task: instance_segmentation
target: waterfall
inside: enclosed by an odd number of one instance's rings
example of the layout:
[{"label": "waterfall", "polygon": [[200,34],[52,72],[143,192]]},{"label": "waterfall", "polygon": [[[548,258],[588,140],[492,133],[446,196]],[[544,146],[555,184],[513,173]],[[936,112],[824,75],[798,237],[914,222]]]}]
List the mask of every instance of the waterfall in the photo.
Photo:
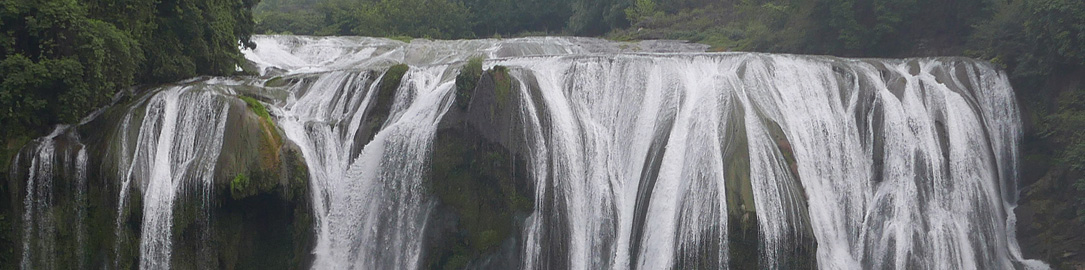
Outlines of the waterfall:
[{"label": "waterfall", "polygon": [[353,145],[363,139],[357,130],[375,98],[376,86],[365,73],[335,72],[316,78],[312,90],[298,91],[304,94],[285,106],[282,123],[288,138],[298,142],[313,174],[312,182],[319,227],[315,267],[329,269],[360,268],[364,269],[417,268],[421,232],[429,207],[421,190],[427,150],[441,112],[441,102],[452,85],[442,80],[441,67],[409,72],[404,76],[406,83],[397,89],[391,116],[371,141],[360,141],[365,145]]},{"label": "waterfall", "polygon": [[[1006,76],[984,64],[960,59],[860,60],[761,54],[721,54],[685,56],[649,55],[506,60],[498,64],[521,68],[538,83],[552,117],[550,158],[559,164],[552,189],[570,205],[566,229],[570,234],[568,267],[575,269],[626,267],[657,269],[681,265],[680,256],[705,256],[675,248],[697,244],[702,234],[727,225],[726,181],[750,181],[754,209],[761,235],[760,262],[763,268],[775,268],[790,260],[785,253],[807,227],[817,241],[817,267],[830,269],[857,268],[999,269],[1037,265],[1009,252],[1007,219],[1012,216],[1012,183],[1020,121]],[[749,179],[728,179],[721,150],[743,140],[749,157]],[[718,243],[713,261],[727,266],[727,243]],[[723,131],[740,128],[739,135]],[[726,239],[726,232],[710,236]]]},{"label": "waterfall", "polygon": [[[66,157],[77,187],[87,187],[97,164],[112,171],[99,174],[116,184],[112,225],[112,268],[126,266],[122,250],[127,237],[138,237],[138,268],[175,268],[175,208],[184,203],[214,204],[217,186],[227,186],[222,166],[229,163],[229,128],[245,123],[230,114],[238,96],[258,96],[285,141],[297,146],[307,169],[315,243],[308,251],[313,269],[417,269],[461,259],[468,268],[507,265],[525,269],[804,268],[841,269],[1047,269],[1046,263],[1023,258],[1014,237],[1021,119],[1006,73],[987,63],[964,58],[864,59],[752,53],[704,53],[704,46],[673,41],[614,42],[588,38],[548,37],[447,41],[407,41],[354,37],[256,36],[257,49],[244,52],[261,75],[243,78],[202,78],[156,88],[114,106],[108,139],[80,141],[81,125],[61,128],[24,149],[15,160],[13,176],[24,180],[22,268],[59,268],[44,256],[61,253],[51,215],[58,155]],[[478,250],[453,245],[453,238],[474,239],[434,189],[433,183],[453,176],[433,174],[443,128],[463,128],[453,119],[483,115],[510,112],[516,140],[501,141],[480,130],[479,140],[493,140],[525,162],[531,207],[525,214],[506,209],[513,232]],[[506,67],[514,96],[480,83],[473,97],[457,92],[457,76],[471,57],[485,57],[484,70]],[[475,258],[439,257],[443,250],[460,249]],[[132,215],[139,215],[139,235],[126,236]],[[86,246],[84,232],[102,229],[80,225],[76,246]],[[91,255],[79,255],[78,268],[90,268],[86,259],[108,251],[91,251]],[[192,191],[203,196],[196,202],[178,200]],[[86,201],[87,190],[76,191],[77,201]],[[492,102],[477,97],[492,91]]]},{"label": "waterfall", "polygon": [[54,204],[52,194],[56,147],[54,140],[65,128],[59,126],[49,135],[39,141],[28,173],[26,185],[26,195],[24,199],[23,234],[33,236],[35,241],[28,240],[23,242],[22,268],[26,269],[38,267],[43,268],[54,268],[48,260],[33,257],[34,254],[50,254],[55,253],[56,226],[53,216],[49,212]]},{"label": "waterfall", "polygon": [[143,187],[143,210],[142,233],[140,240],[140,269],[160,269],[169,268],[172,243],[173,203],[181,188],[187,185],[198,185],[207,189],[211,184],[225,129],[227,105],[214,91],[197,87],[174,87],[155,94],[147,103],[137,140],[134,146],[133,160],[125,178],[125,182],[134,180]]},{"label": "waterfall", "polygon": [[[71,126],[62,125],[57,127],[47,136],[35,140],[16,155],[10,177],[14,179],[25,178],[25,195],[23,199],[22,234],[30,236],[22,242],[22,255],[19,267],[25,269],[53,269],[58,268],[51,256],[59,255],[75,262],[74,267],[87,268],[87,218],[88,158],[86,146],[79,142],[78,135],[72,132]],[[29,163],[24,172],[19,162]],[[64,250],[65,247],[74,247],[76,250]]]}]

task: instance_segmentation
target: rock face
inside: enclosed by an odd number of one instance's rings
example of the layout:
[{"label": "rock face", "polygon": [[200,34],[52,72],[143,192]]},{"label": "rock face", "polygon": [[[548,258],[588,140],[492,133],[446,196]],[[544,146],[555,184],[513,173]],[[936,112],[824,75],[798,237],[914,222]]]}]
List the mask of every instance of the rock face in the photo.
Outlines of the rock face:
[{"label": "rock face", "polygon": [[[5,189],[10,192],[12,208],[5,208],[5,215],[22,216],[21,228],[12,230],[25,240],[5,251],[20,256],[6,267],[59,269],[124,268],[168,266],[173,268],[268,269],[304,268],[311,263],[313,218],[306,165],[295,145],[284,140],[261,103],[249,97],[232,95],[214,84],[194,82],[181,86],[167,86],[141,90],[76,126],[60,127],[51,135],[36,140],[21,151]],[[156,217],[168,220],[163,230],[157,230]]]},{"label": "rock face", "polygon": [[1075,162],[1072,157],[1075,151],[1080,153],[1085,147],[1081,130],[1085,125],[1081,120],[1085,114],[1085,69],[1073,70],[1059,70],[1047,81],[1037,84],[1018,85],[1016,89],[1022,104],[1025,133],[1022,146],[1020,203],[1014,210],[1017,215],[1017,235],[1023,252],[1026,256],[1039,258],[1052,264],[1054,269],[1085,269],[1085,229],[1085,199],[1085,176],[1084,162],[1079,159]]},{"label": "rock face", "polygon": [[[520,231],[524,219],[534,208],[534,203],[531,173],[527,167],[531,152],[528,147],[524,111],[521,105],[520,89],[514,89],[515,83],[506,68],[498,66],[478,76],[461,76],[458,80],[478,80],[475,87],[458,88],[457,99],[437,127],[432,160],[433,165],[429,184],[438,199],[432,219],[436,221],[428,229],[425,244],[427,268],[456,269],[465,268],[509,269],[519,267],[519,251],[523,249]],[[480,67],[468,65],[461,73],[472,72],[471,68]]]}]

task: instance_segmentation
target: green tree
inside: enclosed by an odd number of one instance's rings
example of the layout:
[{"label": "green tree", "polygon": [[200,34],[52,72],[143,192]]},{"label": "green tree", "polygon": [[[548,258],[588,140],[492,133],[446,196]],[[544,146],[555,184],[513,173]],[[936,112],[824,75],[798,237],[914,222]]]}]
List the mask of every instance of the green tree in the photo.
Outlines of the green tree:
[{"label": "green tree", "polygon": [[572,4],[572,14],[567,26],[567,30],[576,35],[600,35],[608,32],[612,30],[629,26],[629,22],[626,18],[625,11],[632,3],[628,0],[575,0]]},{"label": "green tree", "polygon": [[1085,3],[1074,0],[1032,0],[1003,2],[998,4],[991,19],[979,24],[975,32],[970,39],[970,55],[990,60],[1007,68],[1019,80],[1025,80],[1033,84],[1037,83],[1057,69],[1069,69],[1085,65],[1085,40]]},{"label": "green tree", "polygon": [[917,6],[915,0],[874,0],[870,1],[850,0],[822,0],[819,11],[828,13],[822,14],[814,14],[811,18],[820,18],[822,24],[828,26],[831,32],[837,37],[838,41],[834,47],[848,51],[852,54],[868,54],[876,50],[884,50],[885,47],[894,45],[899,40],[893,40],[894,35],[905,26],[907,18],[912,17],[915,13]]},{"label": "green tree", "polygon": [[635,4],[625,10],[626,17],[628,21],[633,22],[637,22],[641,21],[650,17],[662,15],[662,12],[657,10],[656,3],[652,0],[636,0]]},{"label": "green tree", "polygon": [[5,108],[0,114],[0,125],[4,131],[0,138],[6,138],[26,129],[42,131],[52,124],[74,122],[91,110],[108,102],[117,90],[138,83],[158,83],[181,79],[201,74],[218,75],[232,74],[243,60],[238,46],[252,47],[249,37],[254,29],[250,9],[257,3],[252,0],[229,1],[219,0],[173,0],[151,1],[129,0],[0,0],[0,88],[0,102]]},{"label": "green tree", "polygon": [[1074,0],[1035,0],[1026,2],[1026,12],[1031,15],[1024,20],[1024,28],[1026,36],[1031,40],[1035,40],[1038,52],[1043,57],[1062,64],[1085,65],[1085,14],[1085,2]]}]

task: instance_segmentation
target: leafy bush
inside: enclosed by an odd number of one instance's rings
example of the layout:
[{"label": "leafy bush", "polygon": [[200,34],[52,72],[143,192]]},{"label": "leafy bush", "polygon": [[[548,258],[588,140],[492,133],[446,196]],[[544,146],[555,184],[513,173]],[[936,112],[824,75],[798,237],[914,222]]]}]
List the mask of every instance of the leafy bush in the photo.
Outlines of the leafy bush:
[{"label": "leafy bush", "polygon": [[249,37],[253,26],[250,9],[256,2],[252,0],[231,1],[194,0],[130,1],[11,0],[0,2],[0,58],[0,103],[4,108],[0,113],[0,138],[8,138],[27,129],[41,131],[54,124],[74,122],[91,110],[108,102],[117,90],[138,83],[160,83],[201,75],[231,75],[243,59],[239,47],[252,47]]},{"label": "leafy bush", "polygon": [[316,34],[321,30],[323,22],[323,16],[320,14],[311,10],[301,10],[293,12],[268,12],[260,14],[256,19],[257,23],[255,33],[272,34],[285,34],[312,35]]},{"label": "leafy bush", "polygon": [[1008,69],[1017,79],[1034,82],[1042,80],[1056,69],[1085,65],[1085,40],[1085,2],[1073,0],[1033,0],[1029,1],[1013,1],[1000,4],[995,7],[995,12],[992,18],[979,24],[970,41],[969,55],[987,59]]},{"label": "leafy bush", "polygon": [[256,32],[267,33],[286,33],[311,35],[409,36],[414,37],[449,38],[472,37],[469,19],[470,13],[461,1],[439,0],[386,0],[368,1],[346,0],[323,0],[304,5],[293,5],[280,1],[270,2],[265,6],[258,8]]},{"label": "leafy bush", "polygon": [[456,86],[456,105],[462,110],[466,109],[471,99],[471,94],[474,90],[483,72],[482,66],[483,62],[483,57],[472,57],[463,67],[457,76],[455,84]]},{"label": "leafy bush", "polygon": [[663,13],[656,8],[656,3],[652,0],[636,0],[634,5],[624,10],[628,21],[633,22],[639,22],[651,17],[656,16],[661,16]]},{"label": "leafy bush", "polygon": [[235,198],[239,198],[244,196],[248,189],[250,184],[249,178],[244,174],[237,174],[234,179],[230,183],[230,187],[231,195]]},{"label": "leafy bush", "polygon": [[[1082,198],[1078,198],[1078,209],[1077,213],[1078,217],[1077,218],[1079,222],[1085,223],[1085,197],[1080,197]],[[1077,180],[1074,184],[1076,191],[1080,193],[1085,193],[1085,177],[1084,177]]]},{"label": "leafy bush", "polygon": [[1069,169],[1080,172],[1085,172],[1085,133],[1080,132],[1085,129],[1085,88],[1074,91],[1067,91],[1059,94],[1057,105],[1053,112],[1045,116],[1039,126],[1040,135],[1060,146],[1057,156],[1061,164],[1065,164]]},{"label": "leafy bush", "polygon": [[266,121],[271,122],[270,115],[266,108],[262,103],[255,99],[251,97],[245,96],[238,97],[243,100],[247,105],[249,109]]},{"label": "leafy bush", "polygon": [[[329,35],[404,36],[447,39],[498,36],[515,36],[519,33],[531,32],[554,33],[564,32],[580,35],[600,35],[629,25],[625,11],[634,3],[629,0],[295,0],[267,0],[257,7],[257,31],[261,33],[283,33]],[[642,8],[654,1],[642,0]]]}]

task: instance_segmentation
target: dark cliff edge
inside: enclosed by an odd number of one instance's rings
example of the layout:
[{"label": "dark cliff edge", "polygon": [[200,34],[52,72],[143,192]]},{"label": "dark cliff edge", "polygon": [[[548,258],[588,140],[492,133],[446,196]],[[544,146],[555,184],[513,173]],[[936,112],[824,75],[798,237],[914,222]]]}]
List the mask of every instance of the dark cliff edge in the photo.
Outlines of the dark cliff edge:
[{"label": "dark cliff edge", "polygon": [[1065,69],[1039,81],[1013,80],[1014,86],[1022,111],[1025,133],[1020,146],[1020,189],[1018,206],[1015,210],[1018,242],[1025,257],[1043,260],[1056,269],[1085,269],[1085,217],[1085,185],[1085,168],[1081,167],[1085,162],[1080,160],[1085,142],[1085,68]]}]

